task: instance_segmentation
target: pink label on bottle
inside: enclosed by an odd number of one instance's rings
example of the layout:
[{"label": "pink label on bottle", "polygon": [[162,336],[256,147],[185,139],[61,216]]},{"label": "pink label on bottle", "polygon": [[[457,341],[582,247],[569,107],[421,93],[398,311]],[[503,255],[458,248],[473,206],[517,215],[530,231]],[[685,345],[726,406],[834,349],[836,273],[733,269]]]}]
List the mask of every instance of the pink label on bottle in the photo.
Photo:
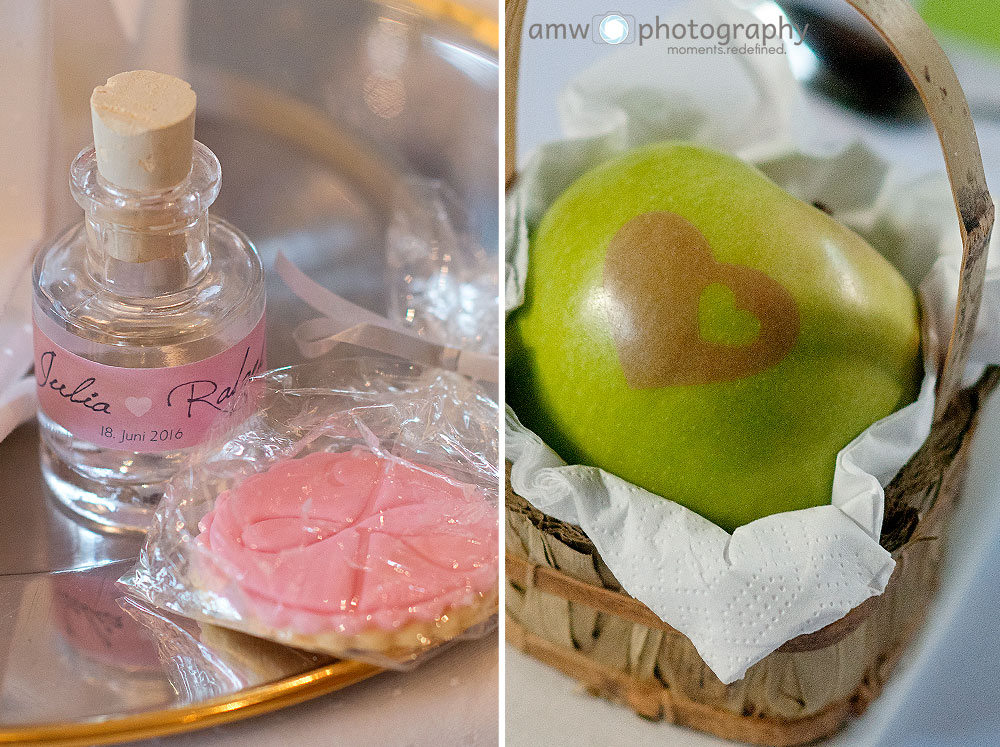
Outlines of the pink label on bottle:
[{"label": "pink label on bottle", "polygon": [[251,392],[247,385],[249,378],[265,369],[265,329],[264,316],[244,339],[223,352],[195,363],[165,368],[127,368],[100,364],[72,353],[52,339],[69,335],[45,319],[36,309],[34,331],[35,371],[40,409],[50,418],[78,438],[102,447],[131,452],[159,452],[188,448],[201,443],[220,420],[245,415]]}]

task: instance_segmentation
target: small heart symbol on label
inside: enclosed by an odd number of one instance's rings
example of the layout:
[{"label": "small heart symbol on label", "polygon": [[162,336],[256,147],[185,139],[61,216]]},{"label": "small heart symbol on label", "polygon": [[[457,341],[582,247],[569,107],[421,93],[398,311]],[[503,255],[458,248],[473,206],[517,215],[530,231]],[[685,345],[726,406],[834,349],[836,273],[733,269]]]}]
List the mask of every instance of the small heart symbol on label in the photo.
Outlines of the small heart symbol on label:
[{"label": "small heart symbol on label", "polygon": [[703,233],[680,215],[665,211],[640,214],[622,226],[609,243],[603,273],[609,320],[620,363],[629,386],[636,389],[737,380],[765,370],[784,360],[796,342],[800,324],[798,309],[792,294],[772,278],[755,268],[717,262]]},{"label": "small heart symbol on label", "polygon": [[152,400],[147,397],[135,398],[137,397],[127,397],[124,403],[127,410],[137,417],[141,417],[149,411],[152,405]]}]

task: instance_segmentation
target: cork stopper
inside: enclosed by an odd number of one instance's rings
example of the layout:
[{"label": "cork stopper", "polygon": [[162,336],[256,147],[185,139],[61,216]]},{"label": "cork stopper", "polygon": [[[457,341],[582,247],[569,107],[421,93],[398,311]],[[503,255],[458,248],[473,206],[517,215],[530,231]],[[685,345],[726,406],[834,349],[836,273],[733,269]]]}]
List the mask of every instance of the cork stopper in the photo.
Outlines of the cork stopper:
[{"label": "cork stopper", "polygon": [[182,182],[188,174],[191,166],[195,119],[196,95],[187,82],[172,76],[147,70],[137,70],[118,74],[109,78],[106,84],[95,88],[91,98],[92,121],[98,169],[104,179],[121,189],[150,192],[167,190]]}]

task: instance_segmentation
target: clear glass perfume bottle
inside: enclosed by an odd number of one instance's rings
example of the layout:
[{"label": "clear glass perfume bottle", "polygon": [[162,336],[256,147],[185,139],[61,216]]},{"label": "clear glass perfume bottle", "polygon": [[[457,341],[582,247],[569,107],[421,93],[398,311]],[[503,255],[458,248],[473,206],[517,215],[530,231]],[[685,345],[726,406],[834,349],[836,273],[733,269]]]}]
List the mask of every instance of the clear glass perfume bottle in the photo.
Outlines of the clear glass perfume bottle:
[{"label": "clear glass perfume bottle", "polygon": [[[264,368],[264,283],[261,263],[251,242],[233,226],[207,213],[221,186],[221,166],[212,151],[193,140],[193,92],[190,103],[190,144],[185,144],[186,133],[166,133],[167,146],[155,144],[163,121],[142,119],[149,106],[156,107],[162,81],[141,79],[128,93],[139,93],[139,127],[125,123],[116,134],[99,133],[98,108],[94,109],[96,147],[83,150],[71,165],[70,188],[86,217],[38,255],[34,268],[35,368],[38,385],[42,467],[45,484],[53,496],[71,511],[111,531],[143,530],[167,482],[185,462],[186,455],[245,401],[247,378]],[[145,158],[164,174],[150,176],[144,162],[135,178],[116,168],[114,161],[131,155]],[[168,164],[161,161],[170,155],[188,162]],[[172,86],[185,82],[161,75]],[[103,162],[101,139],[107,147]]]}]

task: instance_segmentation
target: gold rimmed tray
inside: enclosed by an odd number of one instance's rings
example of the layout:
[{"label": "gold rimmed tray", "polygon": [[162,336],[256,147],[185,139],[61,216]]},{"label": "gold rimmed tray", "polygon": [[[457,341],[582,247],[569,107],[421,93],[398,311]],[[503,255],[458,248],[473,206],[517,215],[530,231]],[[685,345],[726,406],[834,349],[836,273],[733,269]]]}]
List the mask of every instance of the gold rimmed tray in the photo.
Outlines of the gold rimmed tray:
[{"label": "gold rimmed tray", "polygon": [[152,711],[129,717],[38,725],[24,729],[12,728],[0,733],[0,744],[16,744],[21,745],[42,744],[57,747],[80,747],[161,736],[197,728],[205,728],[269,712],[341,689],[371,676],[379,671],[373,666],[353,661],[337,661],[329,665],[292,677],[240,691],[238,698],[223,696],[193,706]]},{"label": "gold rimmed tray", "polygon": [[[407,171],[446,179],[469,208],[482,244],[497,245],[497,163],[481,154],[497,152],[498,77],[495,44],[496,20],[463,10],[451,2],[332,2],[291,0],[278,6],[258,0],[234,15],[222,1],[191,3],[187,20],[188,77],[200,95],[196,136],[219,156],[224,172],[222,192],[212,211],[242,228],[257,245],[267,269],[280,249],[315,280],[352,301],[380,312],[385,310],[383,239],[393,181]],[[313,655],[175,616],[131,599],[116,582],[136,561],[140,538],[102,534],[76,523],[43,494],[37,463],[38,427],[29,422],[0,443],[0,735],[0,744],[92,745],[114,743],[218,725],[281,708],[353,685],[380,672],[374,665]],[[267,286],[269,363],[275,367],[301,361],[290,334],[295,325],[315,315],[270,273]],[[372,51],[388,34],[406,58],[390,71]],[[401,106],[388,108],[376,94],[398,92]],[[391,86],[371,88],[388,75],[395,75]],[[72,203],[68,190],[51,198]]]},{"label": "gold rimmed tray", "polygon": [[[93,745],[136,739],[219,724],[281,708],[354,684],[382,671],[372,664],[334,659],[289,648],[225,629],[199,623],[153,608],[125,594],[116,581],[135,561],[130,558],[73,570],[0,575],[0,632],[5,645],[0,654],[3,674],[0,707],[4,716],[0,744]],[[11,451],[32,443],[32,428],[16,435]],[[117,540],[118,550],[129,540]]]}]

